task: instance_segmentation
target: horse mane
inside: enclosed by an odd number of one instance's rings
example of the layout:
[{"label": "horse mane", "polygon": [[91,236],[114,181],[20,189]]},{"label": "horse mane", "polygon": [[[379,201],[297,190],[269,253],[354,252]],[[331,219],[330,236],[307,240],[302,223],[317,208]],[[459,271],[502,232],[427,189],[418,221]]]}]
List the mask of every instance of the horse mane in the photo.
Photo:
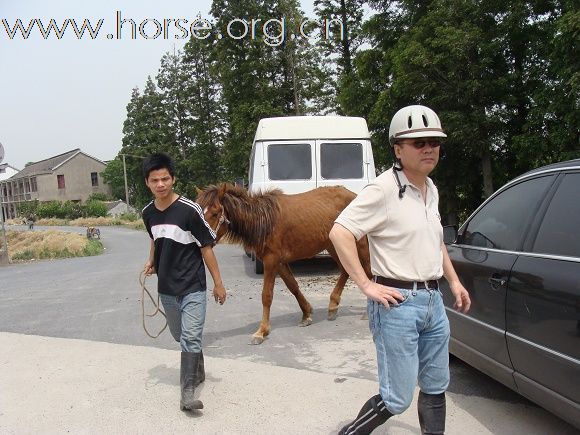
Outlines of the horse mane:
[{"label": "horse mane", "polygon": [[[235,244],[242,244],[247,251],[261,251],[266,241],[273,231],[280,215],[280,209],[277,198],[283,193],[280,189],[271,190],[264,193],[249,194],[244,188],[227,183],[222,183],[218,185],[209,185],[197,196],[197,202],[204,208],[219,201],[223,206],[225,214],[230,222],[223,237],[225,241]],[[221,201],[218,196],[225,187],[225,192]]]}]

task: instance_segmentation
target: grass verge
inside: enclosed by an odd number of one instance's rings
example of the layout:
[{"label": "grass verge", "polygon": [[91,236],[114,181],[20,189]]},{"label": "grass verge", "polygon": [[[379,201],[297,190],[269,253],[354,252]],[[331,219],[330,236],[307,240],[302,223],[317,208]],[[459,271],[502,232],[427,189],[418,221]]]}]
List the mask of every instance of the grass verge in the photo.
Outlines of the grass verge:
[{"label": "grass verge", "polygon": [[[50,218],[39,219],[35,223],[35,225],[44,226],[75,226],[86,227],[91,226],[95,227],[104,226],[121,226],[138,230],[145,230],[145,229],[142,219],[132,220],[123,219],[116,217],[95,217],[93,218],[81,218],[73,220]],[[6,222],[9,225],[24,225],[27,223],[22,219],[13,219]]]},{"label": "grass verge", "polygon": [[89,240],[84,235],[52,230],[47,231],[7,231],[8,254],[11,262],[19,262],[30,261],[38,259],[55,259],[98,255],[102,253],[104,249],[102,243],[98,240]]}]

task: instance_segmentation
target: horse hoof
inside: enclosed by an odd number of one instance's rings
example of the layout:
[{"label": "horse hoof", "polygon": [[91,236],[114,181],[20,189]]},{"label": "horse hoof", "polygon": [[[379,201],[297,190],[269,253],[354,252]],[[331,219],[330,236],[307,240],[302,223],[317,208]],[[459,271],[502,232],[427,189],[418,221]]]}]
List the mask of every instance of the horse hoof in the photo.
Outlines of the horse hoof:
[{"label": "horse hoof", "polygon": [[330,321],[332,321],[336,320],[337,316],[337,310],[333,311],[330,311],[329,310],[327,319]]},{"label": "horse hoof", "polygon": [[264,339],[263,337],[253,336],[250,342],[251,345],[259,345],[263,343]]},{"label": "horse hoof", "polygon": [[308,326],[312,324],[312,320],[309,316],[309,318],[305,319],[302,320],[299,324],[300,327],[304,327]]}]

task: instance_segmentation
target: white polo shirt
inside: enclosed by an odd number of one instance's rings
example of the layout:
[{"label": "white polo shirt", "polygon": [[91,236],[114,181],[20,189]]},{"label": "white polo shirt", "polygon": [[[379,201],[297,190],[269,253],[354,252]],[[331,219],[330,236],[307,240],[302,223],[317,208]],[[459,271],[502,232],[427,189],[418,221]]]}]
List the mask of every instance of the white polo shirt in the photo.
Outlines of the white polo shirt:
[{"label": "white polo shirt", "polygon": [[399,188],[395,179],[392,167],[376,178],[374,182],[366,186],[356,198],[344,209],[335,222],[343,226],[351,232],[357,240],[367,234],[369,243],[372,274],[407,281],[423,281],[440,278],[443,274],[442,255],[443,231],[438,210],[438,191],[431,179],[427,177],[427,194],[425,203],[418,188],[410,183],[402,171],[398,171],[401,184],[407,186],[403,198],[399,198]]}]

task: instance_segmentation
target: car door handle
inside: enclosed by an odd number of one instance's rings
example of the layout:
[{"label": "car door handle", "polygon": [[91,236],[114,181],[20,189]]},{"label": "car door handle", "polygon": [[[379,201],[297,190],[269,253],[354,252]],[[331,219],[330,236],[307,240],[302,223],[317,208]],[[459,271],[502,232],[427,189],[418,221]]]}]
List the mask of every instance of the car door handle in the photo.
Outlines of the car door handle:
[{"label": "car door handle", "polygon": [[500,288],[505,286],[507,282],[505,279],[493,276],[489,278],[488,277],[488,282],[493,290],[500,290]]}]

